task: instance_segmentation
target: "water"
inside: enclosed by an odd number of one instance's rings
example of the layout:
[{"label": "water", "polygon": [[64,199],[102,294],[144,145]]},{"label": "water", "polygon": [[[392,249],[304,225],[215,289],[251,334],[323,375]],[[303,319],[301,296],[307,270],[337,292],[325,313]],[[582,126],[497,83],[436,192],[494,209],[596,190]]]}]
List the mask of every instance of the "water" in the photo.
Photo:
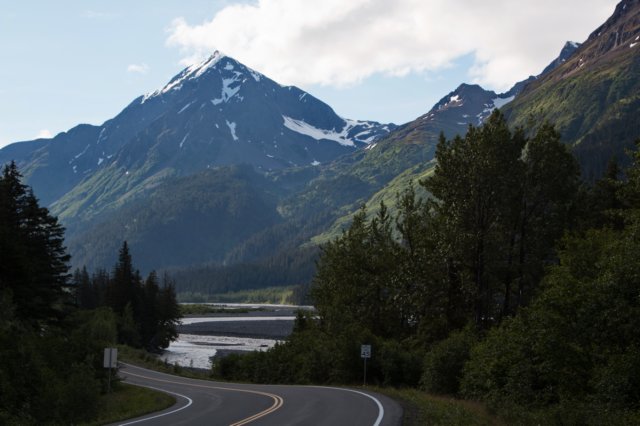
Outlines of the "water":
[{"label": "water", "polygon": [[[163,353],[160,358],[170,364],[177,364],[181,366],[207,369],[211,367],[211,357],[215,356],[220,350],[245,351],[264,351],[274,346],[277,342],[276,338],[270,339],[260,338],[223,336],[215,335],[216,332],[225,331],[237,331],[238,327],[218,325],[211,330],[210,334],[205,334],[207,329],[205,324],[204,333],[196,334],[182,333]],[[181,322],[185,325],[211,323],[245,323],[241,328],[243,333],[250,334],[254,333],[260,335],[264,333],[268,336],[274,332],[272,327],[264,327],[255,322],[274,321],[294,321],[296,309],[313,309],[312,307],[302,306],[228,303],[229,304],[211,304],[219,307],[256,309],[261,308],[263,310],[246,314],[217,314],[208,316],[183,318]],[[283,334],[274,334],[274,337],[281,338]],[[245,326],[254,323],[249,327]]]},{"label": "water", "polygon": [[216,336],[185,334],[180,334],[177,340],[173,342],[169,346],[159,358],[170,364],[177,364],[181,366],[208,369],[211,367],[211,362],[210,357],[214,356],[218,350],[264,351],[274,346],[277,340],[269,339],[261,339],[238,337]]},{"label": "water", "polygon": [[194,317],[184,318],[180,321],[184,325],[203,323],[212,322],[220,322],[253,321],[293,321],[295,317],[289,316],[255,316],[251,317],[223,316],[218,317]]}]

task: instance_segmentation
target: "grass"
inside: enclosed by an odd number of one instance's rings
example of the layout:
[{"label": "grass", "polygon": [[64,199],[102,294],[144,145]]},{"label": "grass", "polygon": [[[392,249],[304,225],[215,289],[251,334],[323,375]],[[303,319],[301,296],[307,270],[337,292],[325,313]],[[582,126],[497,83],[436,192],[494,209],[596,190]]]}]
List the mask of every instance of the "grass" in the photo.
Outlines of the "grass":
[{"label": "grass", "polygon": [[280,287],[271,287],[259,289],[246,290],[231,292],[207,295],[199,293],[193,293],[187,292],[178,294],[178,301],[182,303],[194,302],[197,303],[253,303],[276,304],[293,304],[293,295],[295,286],[282,286]]},{"label": "grass", "polygon": [[113,392],[102,396],[99,402],[98,414],[92,422],[82,424],[86,426],[101,425],[115,422],[136,417],[153,412],[162,410],[171,406],[176,402],[174,397],[165,393],[146,388],[130,385],[121,382],[115,384]]},{"label": "grass", "polygon": [[228,314],[244,314],[255,311],[263,311],[263,308],[233,308],[209,305],[205,304],[180,304],[180,311],[182,315],[194,315],[217,314],[221,313]]},{"label": "grass", "polygon": [[415,389],[375,388],[376,391],[398,401],[402,405],[404,412],[402,425],[407,426],[422,426],[426,425],[433,426],[505,426],[502,421],[487,411],[483,405],[475,402],[455,399],[450,397],[432,395]]},{"label": "grass", "polygon": [[[365,204],[367,212],[367,220],[370,221],[378,213],[380,206],[380,202],[383,201],[388,209],[389,213],[393,216],[398,215],[397,198],[412,182],[416,192],[417,198],[424,199],[428,198],[428,192],[418,183],[432,174],[434,169],[431,165],[419,164],[408,169],[400,174],[389,182],[381,189],[370,197]],[[316,245],[321,245],[333,240],[341,236],[343,229],[348,228],[352,221],[354,215],[359,211],[359,207],[342,216],[337,218],[331,226],[322,233],[311,238],[311,242]]]}]

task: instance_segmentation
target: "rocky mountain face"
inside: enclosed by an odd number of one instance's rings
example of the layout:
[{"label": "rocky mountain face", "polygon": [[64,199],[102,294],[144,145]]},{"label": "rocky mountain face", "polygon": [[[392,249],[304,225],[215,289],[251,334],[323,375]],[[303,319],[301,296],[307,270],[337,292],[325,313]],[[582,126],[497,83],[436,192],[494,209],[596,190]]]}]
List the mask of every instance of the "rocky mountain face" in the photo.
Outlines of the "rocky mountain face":
[{"label": "rocky mountain face", "polygon": [[[328,162],[341,155],[365,146],[396,127],[372,122],[343,119],[324,103],[296,87],[284,86],[226,56],[217,52],[203,62],[185,69],[162,88],[133,100],[119,115],[99,126],[80,125],[49,140],[40,140],[10,145],[0,151],[0,163],[16,160],[29,183],[41,197],[44,204],[55,204],[54,210],[64,218],[77,212],[70,204],[112,202],[141,191],[141,187],[159,182],[168,176],[182,176],[222,165],[249,164],[262,171]],[[84,199],[86,184],[100,187],[100,193],[107,197]]]},{"label": "rocky mountain face", "polygon": [[581,45],[580,43],[569,41],[565,43],[558,57],[553,61],[543,70],[541,74],[536,77],[536,79],[546,75],[552,71],[567,62]]},{"label": "rocky mountain face", "polygon": [[505,113],[513,125],[523,125],[531,121],[536,122],[551,121],[560,132],[564,141],[571,145],[582,166],[584,177],[589,180],[596,179],[601,176],[610,158],[615,156],[619,162],[626,162],[625,150],[631,147],[640,134],[640,122],[637,118],[640,107],[640,0],[624,0],[618,4],[612,16],[602,25],[592,33],[570,58],[547,74],[528,85],[512,103],[505,107]]}]

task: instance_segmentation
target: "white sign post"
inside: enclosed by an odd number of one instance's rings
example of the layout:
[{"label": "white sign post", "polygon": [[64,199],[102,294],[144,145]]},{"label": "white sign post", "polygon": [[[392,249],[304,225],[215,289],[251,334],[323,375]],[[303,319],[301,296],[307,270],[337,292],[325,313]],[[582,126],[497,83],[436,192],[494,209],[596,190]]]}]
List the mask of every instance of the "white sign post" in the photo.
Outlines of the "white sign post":
[{"label": "white sign post", "polygon": [[366,385],[366,367],[367,359],[371,358],[371,345],[361,345],[361,358],[363,358],[364,362],[364,378],[363,383],[365,387]]},{"label": "white sign post", "polygon": [[110,392],[111,370],[117,367],[117,348],[105,348],[104,351],[103,363],[103,367],[109,369],[108,378],[108,392]]}]

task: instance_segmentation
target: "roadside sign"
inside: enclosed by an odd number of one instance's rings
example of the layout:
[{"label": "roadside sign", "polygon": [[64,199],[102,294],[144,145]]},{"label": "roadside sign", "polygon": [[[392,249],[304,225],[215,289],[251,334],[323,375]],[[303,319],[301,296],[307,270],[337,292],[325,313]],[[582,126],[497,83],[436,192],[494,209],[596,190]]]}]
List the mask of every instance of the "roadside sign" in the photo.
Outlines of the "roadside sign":
[{"label": "roadside sign", "polygon": [[117,366],[117,348],[105,348],[104,350],[103,367],[106,368],[116,368]]},{"label": "roadside sign", "polygon": [[361,358],[368,359],[366,358],[371,358],[371,345],[361,345]]}]

